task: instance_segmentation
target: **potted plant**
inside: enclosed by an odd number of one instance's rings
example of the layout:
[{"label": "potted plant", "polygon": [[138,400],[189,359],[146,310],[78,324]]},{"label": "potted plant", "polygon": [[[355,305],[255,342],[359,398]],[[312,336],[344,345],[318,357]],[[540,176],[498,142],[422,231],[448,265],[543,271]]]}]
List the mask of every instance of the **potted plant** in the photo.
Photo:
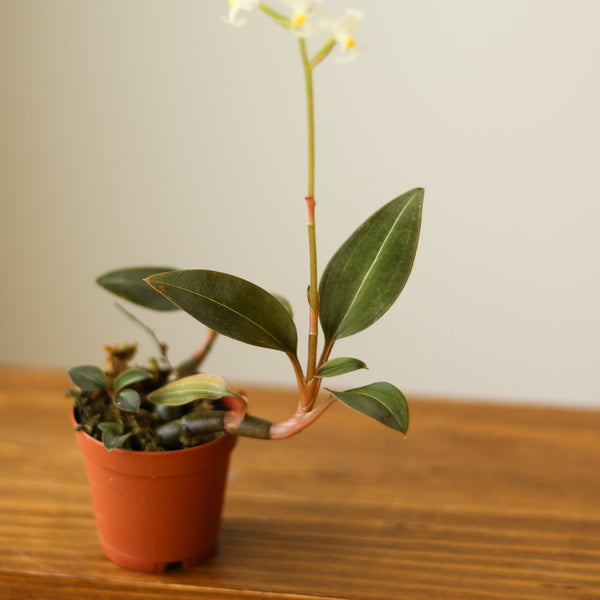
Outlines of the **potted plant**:
[{"label": "potted plant", "polygon": [[[230,0],[226,22],[237,27],[245,26],[248,13],[258,10],[297,38],[305,76],[308,125],[308,181],[306,197],[309,249],[310,279],[308,287],[308,357],[304,366],[297,355],[298,336],[289,302],[240,277],[206,269],[186,270],[151,266],[114,270],[96,281],[107,290],[134,303],[158,311],[182,309],[209,328],[208,336],[190,359],[175,367],[169,363],[166,345],[133,314],[126,312],[158,342],[158,357],[142,368],[135,363],[135,346],[108,347],[107,367],[83,366],[71,368],[70,375],[77,388],[69,393],[74,399],[73,417],[79,444],[85,456],[101,543],[106,554],[120,565],[144,571],[161,571],[171,563],[195,564],[211,555],[216,541],[230,453],[239,435],[269,440],[288,438],[312,424],[337,400],[403,434],[408,428],[408,405],[401,391],[389,382],[378,382],[351,389],[322,388],[322,381],[367,367],[359,358],[332,355],[336,340],[361,332],[380,318],[394,303],[406,283],[414,261],[420,226],[424,190],[415,188],[391,200],[362,223],[331,258],[318,280],[315,226],[315,191],[313,70],[333,53],[339,51],[340,60],[352,59],[360,53],[354,37],[361,15],[349,10],[337,21],[326,16],[314,0],[283,2],[292,9],[283,12],[254,0]],[[248,399],[228,386],[220,376],[199,371],[218,333],[249,344],[285,353],[291,364],[298,391],[298,403],[289,419],[276,424],[250,414]],[[325,31],[325,39],[314,54],[308,53],[307,38],[317,31]]]}]

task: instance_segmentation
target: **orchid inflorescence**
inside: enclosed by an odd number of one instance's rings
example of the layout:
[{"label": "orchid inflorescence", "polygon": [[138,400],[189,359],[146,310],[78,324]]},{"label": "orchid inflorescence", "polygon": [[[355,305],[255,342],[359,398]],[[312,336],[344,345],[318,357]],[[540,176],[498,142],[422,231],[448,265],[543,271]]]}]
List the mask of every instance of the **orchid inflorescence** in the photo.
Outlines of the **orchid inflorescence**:
[{"label": "orchid inflorescence", "polygon": [[337,61],[346,62],[354,59],[361,54],[361,49],[356,43],[355,33],[360,25],[362,18],[362,13],[349,8],[340,18],[334,19],[321,9],[319,0],[280,0],[287,10],[288,16],[279,12],[257,0],[229,0],[229,10],[227,16],[222,18],[225,23],[237,28],[242,28],[248,25],[248,20],[245,14],[257,10],[264,12],[280,25],[287,29],[300,38],[305,38],[321,31],[326,31],[327,38],[321,49],[314,56],[319,58],[318,62],[324,58],[337,45],[340,50]]}]

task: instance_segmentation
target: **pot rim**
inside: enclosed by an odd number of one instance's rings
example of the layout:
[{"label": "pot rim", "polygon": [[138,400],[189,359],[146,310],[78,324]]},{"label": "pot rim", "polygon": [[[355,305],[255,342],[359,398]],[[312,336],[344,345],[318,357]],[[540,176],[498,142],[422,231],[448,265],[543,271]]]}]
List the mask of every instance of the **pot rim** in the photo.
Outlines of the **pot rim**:
[{"label": "pot rim", "polygon": [[[85,458],[107,469],[138,476],[167,477],[175,476],[189,472],[199,471],[216,462],[227,461],[230,454],[237,442],[237,437],[225,433],[212,441],[185,449],[158,451],[147,451],[118,448],[108,451],[102,442],[94,438],[81,429],[75,429],[76,440]],[[71,414],[72,421],[75,426],[79,425],[72,409]]]},{"label": "pot rim", "polygon": [[[161,455],[167,453],[170,455],[175,455],[178,453],[184,453],[199,447],[204,447],[212,445],[218,442],[224,437],[234,437],[224,432],[215,439],[208,442],[187,448],[171,450],[149,451],[139,450],[135,450],[124,448],[115,448],[109,451],[112,454],[118,454],[127,453],[149,455]],[[103,443],[90,435],[82,428],[77,428],[81,426],[77,421],[74,414],[74,407],[71,410],[71,419],[74,426],[74,431],[76,434],[81,433],[93,444],[106,449]]]}]

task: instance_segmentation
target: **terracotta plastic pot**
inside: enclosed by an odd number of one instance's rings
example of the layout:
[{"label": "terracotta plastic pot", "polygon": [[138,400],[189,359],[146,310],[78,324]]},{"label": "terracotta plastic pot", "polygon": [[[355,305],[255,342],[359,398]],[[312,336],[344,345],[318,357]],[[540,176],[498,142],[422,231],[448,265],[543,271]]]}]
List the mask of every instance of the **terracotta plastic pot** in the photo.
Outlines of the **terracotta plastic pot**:
[{"label": "terracotta plastic pot", "polygon": [[102,549],[111,560],[126,568],[147,572],[161,572],[174,563],[191,566],[209,558],[215,551],[219,529],[230,455],[237,441],[236,437],[225,435],[212,442],[189,449],[164,452],[146,452],[117,449],[108,452],[103,444],[79,430],[76,434],[77,442],[85,458],[93,505]]}]

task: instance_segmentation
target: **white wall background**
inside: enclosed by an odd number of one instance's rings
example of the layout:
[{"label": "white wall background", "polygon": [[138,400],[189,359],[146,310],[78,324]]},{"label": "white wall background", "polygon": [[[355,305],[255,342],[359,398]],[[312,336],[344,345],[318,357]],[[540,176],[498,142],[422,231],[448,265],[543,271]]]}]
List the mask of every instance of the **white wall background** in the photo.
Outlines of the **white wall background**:
[{"label": "white wall background", "polygon": [[[600,259],[600,2],[595,0],[356,0],[354,7],[365,11],[361,39],[370,49],[358,62],[340,66],[329,60],[316,70],[318,232],[321,268],[338,245],[377,207],[414,186],[427,188],[420,248],[411,279],[396,306],[371,330],[340,342],[337,354],[363,357],[372,369],[349,382],[390,380],[407,392],[599,407]],[[226,2],[189,0],[0,0],[0,237],[2,289],[0,296],[0,361],[11,364],[69,365],[102,361],[102,344],[141,338],[143,358],[153,351],[144,334],[114,308],[112,298],[92,282],[98,274],[117,267],[152,263],[222,270],[240,275],[293,300],[302,340],[306,332],[305,137],[303,83],[295,40],[260,14],[252,15],[250,27],[239,32],[221,23]],[[207,367],[231,380],[294,384],[285,356],[222,339]],[[135,311],[171,343],[173,360],[185,357],[202,335],[202,327],[183,314],[156,315],[142,309]],[[348,5],[331,0],[323,5],[336,14]]]}]

